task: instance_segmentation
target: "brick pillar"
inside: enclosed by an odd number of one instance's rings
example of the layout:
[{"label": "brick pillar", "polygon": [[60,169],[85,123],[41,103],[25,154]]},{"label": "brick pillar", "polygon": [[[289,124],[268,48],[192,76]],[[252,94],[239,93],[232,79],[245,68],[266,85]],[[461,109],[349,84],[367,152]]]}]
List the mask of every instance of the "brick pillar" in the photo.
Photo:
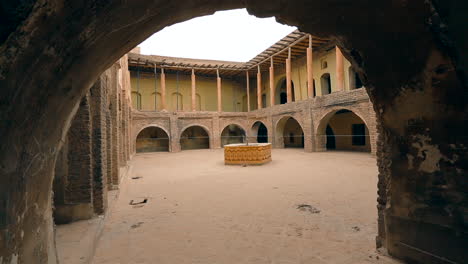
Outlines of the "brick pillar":
[{"label": "brick pillar", "polygon": [[307,78],[308,82],[307,84],[308,94],[308,98],[312,98],[314,97],[313,90],[313,62],[312,43],[312,37],[313,36],[309,35],[309,46],[307,49]]},{"label": "brick pillar", "polygon": [[336,49],[336,90],[339,91],[344,91],[344,59],[341,50],[336,46],[335,51]]},{"label": "brick pillar", "polygon": [[170,136],[170,144],[171,148],[170,149],[171,152],[180,152],[181,150],[180,142],[180,138],[178,126],[178,116],[176,115],[171,115],[170,118],[170,132],[169,130]]},{"label": "brick pillar", "polygon": [[291,77],[291,50],[289,47],[288,52],[288,57],[286,60],[286,81],[287,99],[287,103],[291,103],[293,101],[292,96],[292,87],[291,82],[292,84]]},{"label": "brick pillar", "polygon": [[191,82],[191,109],[192,111],[196,111],[196,78],[195,74],[194,69],[192,69]]},{"label": "brick pillar", "polygon": [[247,111],[250,112],[250,88],[249,77],[249,73],[250,72],[246,71],[246,85],[247,101]]},{"label": "brick pillar", "polygon": [[113,190],[112,177],[113,164],[112,159],[112,131],[111,129],[113,124],[111,118],[109,109],[106,109],[105,113],[106,123],[106,159],[107,167],[106,176],[107,188],[109,190]]},{"label": "brick pillar", "polygon": [[54,183],[54,219],[57,224],[68,223],[74,221],[88,219],[92,217],[94,213],[93,206],[93,191],[91,143],[92,139],[92,129],[89,100],[89,96],[87,94],[81,101],[77,112],[72,122],[65,142],[62,147],[56,163]]},{"label": "brick pillar", "polygon": [[271,57],[271,64],[269,70],[269,75],[270,93],[270,107],[274,105],[275,104],[274,99],[275,101],[275,95],[274,78],[274,68],[273,57]]},{"label": "brick pillar", "polygon": [[165,69],[161,68],[161,98],[162,110],[167,110],[166,99],[166,83],[164,70]]},{"label": "brick pillar", "polygon": [[221,148],[221,134],[219,120],[219,115],[215,115],[212,119],[212,133],[210,143],[210,148]]},{"label": "brick pillar", "polygon": [[96,214],[103,214],[107,206],[107,179],[106,175],[107,171],[106,142],[107,139],[106,134],[106,96],[107,98],[106,91],[107,76],[102,75],[90,89],[91,97],[92,133],[93,176],[93,198],[94,210]]},{"label": "brick pillar", "polygon": [[262,102],[261,85],[261,76],[260,65],[258,65],[257,80],[257,109],[261,109],[262,107]]},{"label": "brick pillar", "polygon": [[121,122],[119,117],[118,104],[119,99],[118,94],[119,89],[120,91],[120,85],[117,83],[112,89],[110,104],[110,117],[112,126],[110,127],[111,133],[111,140],[109,141],[112,149],[111,153],[112,167],[110,175],[111,179],[110,183],[116,187],[119,185],[119,169],[121,164],[119,159],[120,151],[120,129]]},{"label": "brick pillar", "polygon": [[218,112],[222,112],[222,92],[221,79],[219,74],[219,70],[217,68],[217,102],[218,106],[217,108]]},{"label": "brick pillar", "polygon": [[314,130],[312,114],[309,105],[305,106],[304,105],[303,114],[303,122],[304,144],[304,151],[307,152],[312,152],[314,148]]}]

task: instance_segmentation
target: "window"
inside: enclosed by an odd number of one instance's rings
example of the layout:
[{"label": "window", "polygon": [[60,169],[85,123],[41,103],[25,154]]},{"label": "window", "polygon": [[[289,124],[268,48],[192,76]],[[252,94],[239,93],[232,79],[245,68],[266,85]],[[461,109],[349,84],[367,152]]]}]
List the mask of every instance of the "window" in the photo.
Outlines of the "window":
[{"label": "window", "polygon": [[133,92],[131,93],[132,97],[132,100],[133,108],[139,110],[141,110],[141,94],[137,92]]},{"label": "window", "polygon": [[328,66],[328,64],[326,60],[322,60],[321,63],[321,69],[326,69]]},{"label": "window", "polygon": [[321,76],[321,91],[322,95],[330,94],[331,92],[331,78],[329,73],[326,73]]},{"label": "window", "polygon": [[365,124],[352,124],[352,145],[357,146],[365,146],[366,144],[366,137]]}]

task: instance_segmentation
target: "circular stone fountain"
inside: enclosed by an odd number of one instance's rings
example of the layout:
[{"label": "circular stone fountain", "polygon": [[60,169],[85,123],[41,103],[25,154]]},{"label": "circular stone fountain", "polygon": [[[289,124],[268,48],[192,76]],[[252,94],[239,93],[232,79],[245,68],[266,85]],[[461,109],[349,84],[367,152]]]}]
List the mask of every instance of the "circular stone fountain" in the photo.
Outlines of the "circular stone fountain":
[{"label": "circular stone fountain", "polygon": [[224,159],[226,165],[246,165],[250,164],[259,165],[264,164],[271,161],[271,143],[250,143],[248,144],[242,143],[240,144],[230,144],[224,146]]}]

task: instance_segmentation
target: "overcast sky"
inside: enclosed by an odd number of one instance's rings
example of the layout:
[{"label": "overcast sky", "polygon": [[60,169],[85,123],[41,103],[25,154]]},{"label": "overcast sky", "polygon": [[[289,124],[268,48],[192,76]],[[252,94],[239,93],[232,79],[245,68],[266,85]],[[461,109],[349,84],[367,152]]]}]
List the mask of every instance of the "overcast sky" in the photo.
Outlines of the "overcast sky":
[{"label": "overcast sky", "polygon": [[140,44],[142,54],[170,56],[200,59],[208,59],[234,61],[244,62],[249,60],[297,28],[277,23],[274,18],[259,18],[249,15],[245,9],[236,9],[238,10],[221,11],[217,12],[213,15],[195,18],[194,19],[170,26],[156,33]]}]

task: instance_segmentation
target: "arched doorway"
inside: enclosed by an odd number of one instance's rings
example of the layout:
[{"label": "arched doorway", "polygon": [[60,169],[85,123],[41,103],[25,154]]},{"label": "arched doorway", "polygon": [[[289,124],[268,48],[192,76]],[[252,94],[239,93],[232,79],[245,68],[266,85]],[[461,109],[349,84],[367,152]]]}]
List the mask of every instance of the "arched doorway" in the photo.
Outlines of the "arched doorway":
[{"label": "arched doorway", "polygon": [[169,138],[167,133],[161,128],[155,126],[145,127],[142,131],[140,131],[136,139],[136,153],[149,152],[164,152],[169,151]]},{"label": "arched doorway", "polygon": [[353,112],[346,109],[343,109],[334,111],[326,115],[321,121],[317,130],[318,136],[317,138],[318,142],[318,146],[324,150],[342,150],[351,151],[370,152],[371,150],[369,131],[365,121]]},{"label": "arched doorway", "polygon": [[330,74],[328,73],[324,73],[321,77],[321,95],[326,95],[331,93],[332,92],[331,79]]},{"label": "arched doorway", "polygon": [[252,127],[252,136],[253,140],[258,142],[259,143],[268,143],[268,130],[266,126],[260,121],[256,121]]},{"label": "arched doorway", "polygon": [[221,146],[228,145],[226,144],[244,143],[246,135],[245,131],[239,126],[235,124],[230,124],[224,128],[221,134]]},{"label": "arched doorway", "polygon": [[[285,77],[278,82],[278,83],[276,87],[275,94],[275,104],[286,104],[287,102],[287,82]],[[294,82],[292,81],[291,81],[292,103],[293,102],[295,101]]]},{"label": "arched doorway", "polygon": [[209,140],[209,135],[207,131],[203,127],[195,125],[196,126],[191,126],[185,129],[181,134],[180,140],[181,150],[202,149],[209,149],[210,145]]},{"label": "arched doorway", "polygon": [[282,118],[278,121],[276,127],[276,139],[277,147],[292,148],[304,148],[304,135],[303,130],[301,126],[297,120],[292,117],[287,116]]}]

